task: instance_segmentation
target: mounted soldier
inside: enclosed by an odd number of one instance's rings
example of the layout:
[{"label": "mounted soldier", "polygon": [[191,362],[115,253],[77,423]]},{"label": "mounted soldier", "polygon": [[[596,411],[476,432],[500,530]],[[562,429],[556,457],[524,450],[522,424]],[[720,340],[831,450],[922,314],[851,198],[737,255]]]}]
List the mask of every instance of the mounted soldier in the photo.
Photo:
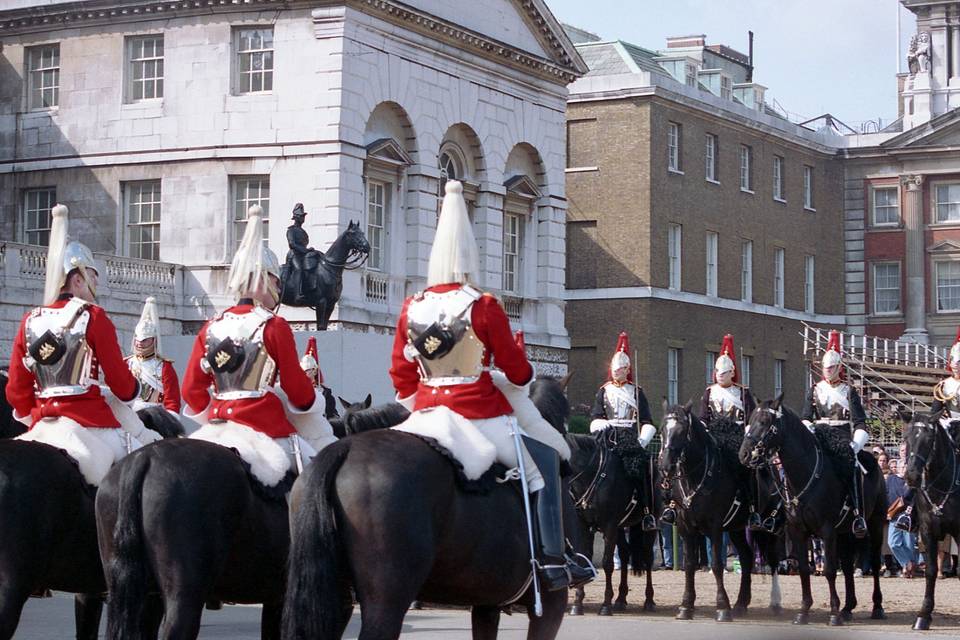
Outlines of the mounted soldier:
[{"label": "mounted soldier", "polygon": [[308,345],[304,354],[300,360],[300,365],[311,381],[316,391],[323,397],[325,404],[325,417],[329,420],[333,418],[339,418],[339,414],[336,406],[336,401],[330,388],[324,384],[324,380],[322,372],[319,365],[319,358],[316,337],[311,336],[308,340]]},{"label": "mounted soldier", "polygon": [[279,264],[275,254],[262,243],[261,207],[253,206],[250,210],[244,236],[231,265],[227,289],[237,297],[237,303],[212,319],[201,329],[193,348],[184,377],[183,396],[190,408],[184,413],[204,426],[190,437],[226,444],[221,438],[225,430],[240,426],[230,437],[251,437],[255,449],[265,444],[244,428],[273,440],[300,468],[322,448],[335,441],[331,426],[323,415],[323,401],[317,402],[314,386],[301,367],[292,331],[286,320],[275,314],[279,301]]},{"label": "mounted soldier", "polygon": [[536,534],[538,575],[546,590],[556,590],[592,579],[596,572],[582,568],[566,556],[561,513],[560,457],[569,460],[570,450],[560,434],[541,418],[536,421],[524,411],[525,446],[514,435],[520,433],[516,408],[496,384],[489,369],[492,363],[501,370],[503,388],[512,387],[511,398],[524,398],[535,374],[523,351],[512,336],[508,317],[495,297],[472,286],[479,276],[478,248],[471,227],[459,182],[448,181],[429,262],[428,289],[405,300],[398,319],[390,371],[399,401],[412,412],[411,417],[395,429],[420,434],[442,431],[452,433],[478,447],[495,449],[495,459],[510,468],[519,467],[524,473],[537,517],[529,525]]},{"label": "mounted soldier", "polygon": [[[732,334],[726,334],[723,339],[720,352],[714,364],[714,377],[715,383],[706,387],[701,398],[700,409],[701,419],[707,427],[722,418],[729,418],[746,430],[749,417],[756,405],[754,398],[748,387],[740,384],[739,372],[736,363],[736,353]],[[759,514],[755,511],[758,500],[756,493],[757,482],[749,482],[750,490],[750,513],[748,524],[750,528],[756,530],[761,528],[762,522]],[[671,502],[660,517],[662,521],[668,524],[674,524],[676,517],[675,504]]]},{"label": "mounted soldier", "polygon": [[77,241],[67,242],[68,209],[60,204],[52,209],[43,305],[25,314],[14,340],[6,392],[16,418],[31,429],[19,439],[43,442],[65,450],[76,459],[88,483],[97,485],[112,464],[134,449],[160,438],[158,434],[144,427],[129,406],[138,396],[140,385],[124,363],[115,328],[104,309],[95,304],[99,274],[90,249]]},{"label": "mounted soldier", "polygon": [[[951,441],[957,442],[955,423],[960,420],[960,329],[958,329],[957,336],[950,350],[946,367],[950,375],[942,379],[934,386],[933,393],[934,401],[931,407],[931,414],[943,412],[940,422],[940,426],[945,429]],[[913,516],[915,493],[913,489],[908,489],[904,499],[907,508],[898,516],[894,522],[895,527],[904,531],[915,531],[917,523]],[[901,460],[900,464],[905,465],[907,460]]]},{"label": "mounted soldier", "polygon": [[[597,433],[612,427],[636,429],[641,447],[646,448],[656,434],[656,428],[653,424],[648,402],[642,388],[634,382],[631,360],[629,354],[629,340],[626,332],[620,332],[616,349],[609,366],[608,379],[598,390],[591,413],[590,433]],[[644,531],[653,531],[657,529],[656,520],[653,515],[653,491],[643,491],[646,501],[641,526]],[[651,456],[648,473],[652,473],[653,458]]]},{"label": "mounted soldier", "polygon": [[302,203],[297,203],[293,209],[292,216],[294,223],[287,228],[286,236],[289,248],[286,258],[286,267],[290,269],[290,279],[294,285],[297,302],[302,304],[305,290],[312,288],[312,283],[304,283],[305,278],[309,277],[316,269],[318,260],[322,257],[323,253],[309,246],[309,237],[303,226],[307,214]]},{"label": "mounted soldier", "polygon": [[849,438],[854,460],[854,468],[850,490],[854,513],[852,531],[856,537],[864,537],[867,532],[867,525],[863,513],[862,482],[861,466],[856,457],[870,438],[866,428],[866,417],[859,394],[854,387],[847,383],[841,352],[840,333],[834,330],[829,333],[828,344],[822,358],[822,379],[808,390],[801,416],[802,421],[811,431],[816,427],[838,429]]},{"label": "mounted soldier", "polygon": [[151,296],[146,299],[140,319],[135,328],[132,344],[134,353],[126,359],[127,365],[140,384],[140,391],[133,404],[134,411],[149,407],[162,407],[175,417],[179,415],[181,408],[180,387],[178,377],[171,360],[162,356],[160,348],[161,338],[159,317],[155,298]]}]

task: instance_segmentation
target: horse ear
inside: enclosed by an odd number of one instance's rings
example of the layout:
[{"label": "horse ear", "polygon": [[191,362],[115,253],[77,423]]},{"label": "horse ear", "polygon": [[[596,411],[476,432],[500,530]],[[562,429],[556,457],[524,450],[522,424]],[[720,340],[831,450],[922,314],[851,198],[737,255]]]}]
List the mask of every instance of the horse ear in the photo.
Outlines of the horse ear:
[{"label": "horse ear", "polygon": [[574,373],[571,369],[568,373],[559,380],[560,387],[566,392],[568,385],[574,374]]},{"label": "horse ear", "polygon": [[692,415],[692,409],[694,405],[694,401],[695,400],[691,399],[684,405],[684,411],[688,414]]},{"label": "horse ear", "polygon": [[363,405],[365,409],[370,407],[372,403],[372,395],[368,393],[363,403]]},{"label": "horse ear", "polygon": [[781,406],[784,396],[783,392],[779,393],[773,400],[771,404],[771,408],[778,411]]},{"label": "horse ear", "polygon": [[339,396],[337,396],[337,399],[346,410],[350,410],[351,406],[351,403]]},{"label": "horse ear", "polygon": [[665,396],[662,401],[662,409],[664,414],[667,414],[669,411],[669,405],[667,400]]}]

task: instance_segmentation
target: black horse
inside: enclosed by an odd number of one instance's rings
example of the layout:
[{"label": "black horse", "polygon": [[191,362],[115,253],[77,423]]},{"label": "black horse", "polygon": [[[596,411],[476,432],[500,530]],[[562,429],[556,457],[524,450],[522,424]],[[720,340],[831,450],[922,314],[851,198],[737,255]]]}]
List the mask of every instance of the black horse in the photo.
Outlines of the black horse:
[{"label": "black horse", "polygon": [[[528,638],[540,640],[554,639],[566,608],[566,589],[543,593],[543,616],[534,616],[529,549],[521,497],[515,484],[494,484],[488,492],[470,493],[458,488],[454,466],[422,438],[388,429],[358,433],[324,449],[298,480],[291,496],[291,550],[283,629],[283,640],[320,639],[329,640],[341,637],[352,611],[351,586],[363,612],[359,639],[398,638],[406,611],[415,598],[443,604],[472,605],[473,637],[479,640],[496,638],[501,609],[513,601],[527,606],[530,621]],[[561,383],[555,379],[537,379],[530,395],[544,416],[560,431],[569,408]]]},{"label": "black horse", "polygon": [[[751,467],[770,464],[772,457],[779,457],[784,479],[780,489],[786,500],[787,530],[793,549],[807,549],[810,538],[814,536],[823,539],[824,557],[824,574],[829,586],[831,610],[829,624],[836,626],[851,618],[856,604],[853,570],[856,542],[850,530],[853,513],[848,504],[849,474],[854,472],[852,455],[847,440],[832,427],[817,427],[817,434],[812,433],[790,409],[782,405],[782,394],[775,399],[762,402],[751,416],[749,430],[740,449],[740,461]],[[873,619],[884,619],[879,577],[880,560],[887,505],[885,484],[876,459],[861,451],[858,462],[867,472],[863,480],[863,501],[868,530],[869,557],[873,568]],[[804,553],[798,557],[802,589],[802,608],[794,620],[794,624],[807,624],[813,600],[810,587],[810,566]],[[838,559],[844,573],[845,585],[845,604],[841,611],[836,586]]]},{"label": "black horse", "polygon": [[349,435],[373,430],[387,428],[398,425],[409,417],[410,412],[399,403],[393,402],[371,408],[372,397],[369,393],[364,400],[356,403],[352,403],[342,398],[337,397],[345,411],[342,421],[345,435]]},{"label": "black horse", "polygon": [[[634,571],[646,571],[645,612],[655,609],[652,575],[653,554],[658,532],[645,532],[634,526],[639,523],[650,495],[660,498],[654,488],[660,481],[655,469],[650,469],[648,453],[640,450],[635,428],[611,427],[594,435],[571,434],[566,437],[572,453],[571,466],[574,474],[570,481],[570,491],[577,510],[581,547],[577,551],[589,557],[592,553],[594,534],[600,532],[604,540],[604,553],[602,563],[606,580],[606,586],[599,614],[604,616],[627,610],[629,565],[633,559]],[[621,572],[617,598],[613,601],[614,548],[619,552]],[[577,587],[570,615],[583,615],[584,588]],[[623,454],[628,451],[628,464],[647,468],[632,470],[634,474],[628,474]],[[624,531],[631,527],[629,541]],[[651,483],[650,472],[654,475]]]},{"label": "black horse", "polygon": [[[943,411],[930,414],[903,414],[907,452],[906,482],[917,494],[914,504],[919,518],[919,533],[924,546],[928,550],[936,550],[939,542],[948,534],[956,538],[960,535],[960,457],[957,446],[940,422]],[[927,561],[925,573],[926,585],[923,602],[913,626],[914,630],[929,630],[934,607],[935,589],[938,573],[938,554],[934,551],[927,553]]]},{"label": "black horse", "polygon": [[[82,640],[96,640],[106,587],[98,549],[94,508],[95,488],[87,484],[76,463],[61,450],[43,443],[9,439],[0,441],[0,536],[3,542],[0,546],[0,640],[9,640],[16,630],[23,606],[30,595],[48,590],[57,590],[75,593],[76,637]],[[165,437],[175,437],[183,433],[179,423],[164,412],[167,418],[152,415],[147,418],[149,426]]]},{"label": "black horse", "polygon": [[[731,621],[734,615],[746,615],[751,599],[751,589],[754,554],[745,532],[749,515],[747,483],[751,481],[749,472],[736,461],[736,449],[731,450],[731,441],[736,441],[736,432],[742,433],[742,427],[727,418],[720,418],[708,427],[691,411],[692,404],[671,406],[664,403],[663,447],[660,456],[660,471],[670,482],[670,495],[677,505],[677,526],[684,545],[685,591],[676,619],[692,620],[695,603],[695,578],[699,563],[698,553],[702,536],[708,536],[713,549],[711,567],[717,586],[716,619],[719,623]],[[723,532],[728,532],[738,554],[742,568],[738,596],[732,612],[724,581],[725,568],[721,561],[724,547]],[[779,613],[780,601],[777,568],[779,561],[775,536],[757,531],[754,537],[772,573],[770,608]]]},{"label": "black horse", "polygon": [[21,423],[17,421],[13,418],[13,411],[12,407],[7,400],[5,392],[8,379],[8,367],[4,366],[0,368],[0,439],[12,438],[22,434],[26,431],[26,427]]},{"label": "black horse", "polygon": [[[291,306],[313,308],[316,314],[317,330],[326,330],[333,310],[341,295],[342,289],[342,275],[344,268],[355,268],[362,264],[370,250],[370,246],[359,224],[351,221],[346,229],[332,244],[326,252],[312,251],[305,254],[303,274],[295,274],[289,259],[283,267],[281,273],[282,288],[281,295],[281,303]],[[298,278],[302,278],[298,287]]]}]

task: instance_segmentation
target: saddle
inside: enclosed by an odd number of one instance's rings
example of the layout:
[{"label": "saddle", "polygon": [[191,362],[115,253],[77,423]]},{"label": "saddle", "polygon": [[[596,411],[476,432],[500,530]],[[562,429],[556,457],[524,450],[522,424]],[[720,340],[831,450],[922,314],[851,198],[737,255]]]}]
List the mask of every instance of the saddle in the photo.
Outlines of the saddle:
[{"label": "saddle", "polygon": [[260,494],[269,499],[284,498],[297,477],[291,461],[284,449],[271,438],[247,426],[232,421],[207,423],[188,437],[192,439],[205,441],[222,446],[233,451],[240,459],[252,484]]},{"label": "saddle", "polygon": [[[500,484],[504,483],[509,470],[502,463],[494,462],[479,478],[473,479],[468,478],[464,471],[464,466],[451,451],[439,443],[436,439],[417,433],[399,431],[422,441],[446,459],[453,469],[457,486],[466,493],[480,495],[486,495]],[[516,486],[519,491],[519,480],[512,480],[511,484]]]}]

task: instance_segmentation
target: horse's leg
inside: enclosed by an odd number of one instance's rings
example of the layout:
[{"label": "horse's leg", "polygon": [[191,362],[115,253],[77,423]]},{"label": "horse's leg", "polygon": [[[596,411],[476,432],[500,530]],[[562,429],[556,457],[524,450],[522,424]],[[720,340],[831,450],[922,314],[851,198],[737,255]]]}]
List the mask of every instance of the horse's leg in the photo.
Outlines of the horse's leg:
[{"label": "horse's leg", "polygon": [[813,600],[810,581],[810,564],[807,555],[807,549],[809,542],[808,536],[798,532],[791,532],[791,537],[793,541],[793,548],[797,556],[802,592],[801,610],[796,616],[794,620],[794,624],[801,625],[807,624],[809,620],[809,611],[813,603]]},{"label": "horse's leg", "polygon": [[267,603],[263,604],[261,616],[261,640],[280,640],[281,634],[281,624],[283,608],[283,600],[277,602]]},{"label": "horse's leg", "polygon": [[646,572],[646,583],[644,607],[644,611],[654,611],[656,607],[654,599],[654,590],[652,577],[654,557],[654,547],[657,542],[658,531],[652,532],[644,532],[642,542],[643,546],[641,551],[644,569]]},{"label": "horse's leg", "polygon": [[0,583],[0,640],[11,640],[18,626],[23,606],[29,596],[29,589],[23,588],[11,581],[5,575],[5,582]]},{"label": "horse's leg", "polygon": [[618,538],[617,529],[603,531],[604,547],[604,553],[602,563],[605,576],[605,584],[604,599],[599,611],[599,615],[604,616],[608,616],[612,615],[612,606],[613,592],[612,579],[614,568],[614,550]]},{"label": "horse's leg", "polygon": [[539,617],[535,616],[532,607],[528,606],[529,623],[527,636],[527,640],[554,640],[560,628],[567,602],[567,588],[545,592],[542,595],[543,614]]},{"label": "horse's leg", "polygon": [[935,588],[938,576],[938,538],[932,534],[928,526],[922,524],[920,534],[927,552],[925,575],[925,592],[921,607],[913,627],[914,630],[929,630],[933,611],[935,604]]},{"label": "horse's leg", "polygon": [[845,603],[841,613],[842,618],[848,621],[852,619],[852,611],[856,607],[857,603],[855,592],[854,565],[856,554],[856,542],[849,536],[844,535],[838,539],[837,550],[841,570],[844,576],[845,596]]},{"label": "horse's leg", "polygon": [[824,548],[824,575],[827,581],[829,592],[830,612],[829,625],[834,626],[841,626],[843,622],[840,613],[840,601],[836,586],[838,555],[838,541],[832,526],[828,525],[822,529]]},{"label": "horse's leg", "polygon": [[143,619],[141,625],[143,636],[146,640],[157,640],[160,626],[163,618],[164,607],[162,597],[158,594],[148,594],[145,601],[143,612]]},{"label": "horse's leg", "polygon": [[402,597],[378,601],[371,600],[361,604],[361,627],[357,640],[397,640],[400,636],[403,620],[412,599]]},{"label": "horse's leg", "polygon": [[194,640],[198,637],[202,613],[205,601],[202,593],[194,589],[178,589],[172,594],[165,594],[165,609],[159,635],[162,640]]},{"label": "horse's leg", "polygon": [[724,578],[725,568],[723,560],[723,531],[719,528],[711,533],[711,542],[712,550],[711,567],[715,578],[717,590],[716,603],[716,621],[721,622],[729,622],[733,619],[731,614],[729,598],[724,585]]},{"label": "horse's leg", "polygon": [[884,523],[885,515],[881,509],[877,509],[878,513],[871,517],[869,538],[871,562],[873,567],[873,592],[872,596],[873,606],[871,613],[871,619],[885,619],[886,617],[883,607],[883,599],[880,584],[880,566],[882,566],[882,547],[884,540]]},{"label": "horse's leg", "polygon": [[75,610],[76,636],[77,640],[97,640],[104,601],[104,597],[99,594],[75,594]]},{"label": "horse's leg", "polygon": [[[595,533],[591,531],[588,525],[580,518],[576,516],[576,526],[579,534],[575,543],[575,550],[592,560],[593,556],[592,550],[595,537]],[[578,586],[575,591],[574,602],[571,606],[569,615],[578,616],[583,615],[583,602],[585,594],[583,586]]]},{"label": "horse's leg", "polygon": [[630,556],[625,531],[623,528],[618,530],[618,539],[617,550],[620,560],[620,582],[617,597],[613,607],[613,612],[624,612],[627,608],[627,595],[629,591],[629,587],[628,583]]},{"label": "horse's leg", "polygon": [[730,531],[730,536],[739,556],[741,568],[741,574],[740,585],[737,600],[734,606],[734,616],[745,616],[752,599],[752,574],[754,563],[754,556],[753,549],[747,540],[744,530]]},{"label": "horse's leg", "polygon": [[496,640],[497,636],[501,610],[499,607],[483,606],[473,606],[471,614],[472,636],[473,640]]},{"label": "horse's leg", "polygon": [[[676,619],[681,620],[692,620],[696,596],[695,585],[695,578],[699,563],[699,534],[684,533],[683,538],[684,550],[683,554],[685,578],[685,585],[683,598]],[[679,550],[675,549],[674,554],[675,562]]]}]

